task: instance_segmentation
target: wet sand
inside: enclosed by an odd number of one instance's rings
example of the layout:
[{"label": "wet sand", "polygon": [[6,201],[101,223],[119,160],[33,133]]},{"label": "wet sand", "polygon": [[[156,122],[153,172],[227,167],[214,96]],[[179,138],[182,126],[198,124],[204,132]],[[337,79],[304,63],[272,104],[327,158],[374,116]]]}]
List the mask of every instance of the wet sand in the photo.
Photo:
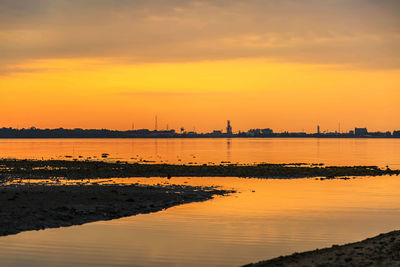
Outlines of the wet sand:
[{"label": "wet sand", "polygon": [[319,249],[312,251],[300,253],[295,253],[289,256],[280,257],[273,259],[253,264],[246,265],[246,267],[269,267],[284,266],[290,267],[305,266],[320,267],[324,266],[328,267],[339,266],[400,266],[400,231],[395,231],[384,234],[358,242],[340,246],[334,245],[330,248]]},{"label": "wet sand", "polygon": [[174,185],[162,186],[128,185],[57,185],[35,184],[24,184],[22,185],[6,185],[0,186],[0,236],[15,234],[24,231],[75,225],[102,220],[109,220],[134,215],[159,211],[173,206],[196,201],[204,201],[210,199],[215,195],[223,195],[233,192],[207,187],[179,186]]}]

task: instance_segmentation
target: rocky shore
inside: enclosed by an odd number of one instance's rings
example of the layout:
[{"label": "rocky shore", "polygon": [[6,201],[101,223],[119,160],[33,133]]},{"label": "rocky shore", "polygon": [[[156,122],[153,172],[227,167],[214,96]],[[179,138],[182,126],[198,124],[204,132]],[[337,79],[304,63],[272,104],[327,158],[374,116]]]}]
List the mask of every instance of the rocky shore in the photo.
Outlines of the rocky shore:
[{"label": "rocky shore", "polygon": [[358,242],[340,246],[334,244],[331,248],[319,249],[312,251],[301,253],[295,253],[289,256],[280,257],[273,259],[253,264],[246,265],[246,267],[275,267],[279,266],[292,267],[298,266],[311,267],[358,266],[400,266],[400,231],[395,231],[384,234]]},{"label": "rocky shore", "polygon": [[75,225],[102,220],[107,220],[144,213],[156,212],[180,204],[211,199],[215,195],[223,195],[233,192],[204,187],[182,186],[166,186],[124,185],[57,185],[35,184],[25,184],[23,185],[6,185],[0,186],[0,236],[14,234],[24,231]]},{"label": "rocky shore", "polygon": [[266,164],[244,165],[229,164],[213,165],[183,165],[161,164],[128,163],[124,162],[80,161],[54,160],[16,160],[2,159],[0,162],[0,181],[15,178],[30,179],[41,178],[39,179],[63,178],[72,179],[128,177],[200,177],[204,176],[213,177],[241,177],[264,178],[292,178],[321,177],[324,179],[331,179],[340,177],[345,179],[349,176],[366,176],[399,175],[400,170],[392,170],[388,167],[383,169],[376,166],[324,166],[320,164]]}]

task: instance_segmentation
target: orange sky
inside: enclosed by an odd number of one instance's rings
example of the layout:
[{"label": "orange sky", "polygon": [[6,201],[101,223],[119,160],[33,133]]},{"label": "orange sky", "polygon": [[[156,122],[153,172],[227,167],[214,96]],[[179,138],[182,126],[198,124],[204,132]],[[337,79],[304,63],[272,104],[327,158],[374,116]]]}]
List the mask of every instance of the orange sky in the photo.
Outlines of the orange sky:
[{"label": "orange sky", "polygon": [[122,1],[77,1],[17,1],[5,0],[0,3],[0,111],[0,126],[25,127],[45,127],[130,129],[133,122],[136,128],[154,128],[154,115],[159,117],[159,128],[178,128],[182,126],[190,130],[205,131],[224,128],[227,119],[231,119],[234,130],[246,130],[250,128],[269,127],[275,130],[304,131],[314,132],[318,123],[325,130],[336,130],[340,122],[342,130],[349,130],[355,126],[378,130],[400,129],[400,68],[399,53],[400,41],[399,4],[395,1],[318,1],[223,1]]}]

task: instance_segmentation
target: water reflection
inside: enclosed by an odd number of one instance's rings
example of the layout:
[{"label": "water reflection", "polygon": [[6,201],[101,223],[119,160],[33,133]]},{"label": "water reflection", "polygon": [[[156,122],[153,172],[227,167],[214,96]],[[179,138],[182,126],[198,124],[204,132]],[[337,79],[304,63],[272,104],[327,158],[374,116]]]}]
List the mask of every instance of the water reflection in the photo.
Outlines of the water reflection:
[{"label": "water reflection", "polygon": [[29,140],[0,140],[0,157],[48,159],[50,158],[65,159],[66,154],[76,157],[80,155],[84,158],[100,158],[103,153],[109,154],[111,160],[119,160],[136,161],[140,159],[161,161],[171,163],[187,163],[195,161],[199,164],[212,162],[217,163],[224,161],[244,163],[264,162],[275,163],[296,163],[300,162],[311,163],[324,163],[330,165],[368,165],[389,166],[395,168],[400,168],[400,139],[342,139],[294,138],[286,139],[275,138],[271,139],[265,138],[253,138],[209,139],[97,139]]},{"label": "water reflection", "polygon": [[156,158],[159,157],[158,148],[158,139],[153,139],[154,141],[154,154]]},{"label": "water reflection", "polygon": [[230,163],[231,159],[231,140],[232,139],[228,138],[226,140],[227,148],[226,146],[227,156],[227,161],[229,161]]},{"label": "water reflection", "polygon": [[187,204],[156,213],[66,228],[24,233],[0,238],[0,252],[1,264],[8,266],[70,266],[75,265],[114,266],[236,266],[285,254],[355,241],[384,232],[390,231],[398,228],[400,219],[400,180],[396,177],[386,177],[343,180],[331,180],[319,181],[312,179],[277,180],[227,178],[182,178],[152,178],[112,179],[114,183],[131,183],[162,184],[219,185],[223,187],[237,189],[240,193],[204,202]]}]

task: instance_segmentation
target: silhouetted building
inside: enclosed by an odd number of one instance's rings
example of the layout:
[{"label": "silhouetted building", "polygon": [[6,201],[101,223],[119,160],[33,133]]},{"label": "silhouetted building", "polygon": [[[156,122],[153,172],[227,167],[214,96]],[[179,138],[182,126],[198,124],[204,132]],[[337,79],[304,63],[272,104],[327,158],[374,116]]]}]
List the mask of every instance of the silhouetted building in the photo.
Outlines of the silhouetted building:
[{"label": "silhouetted building", "polygon": [[364,136],[368,135],[368,133],[367,128],[355,128],[354,132],[355,136]]},{"label": "silhouetted building", "polygon": [[273,130],[269,128],[264,128],[266,129],[250,129],[247,133],[248,136],[256,136],[254,137],[261,136],[269,136],[273,135]]},{"label": "silhouetted building", "polygon": [[230,124],[230,120],[227,120],[227,126],[226,131],[228,135],[232,135],[232,128]]},{"label": "silhouetted building", "polygon": [[294,133],[289,133],[290,136],[295,137],[303,137],[307,136],[307,133],[303,132],[292,132]]},{"label": "silhouetted building", "polygon": [[251,129],[246,133],[250,136],[260,136],[261,134],[261,129]]},{"label": "silhouetted building", "polygon": [[393,137],[400,137],[400,130],[396,131],[393,132]]},{"label": "silhouetted building", "polygon": [[223,132],[219,130],[215,130],[209,134],[211,135],[209,136],[215,137],[219,137],[223,136]]},{"label": "silhouetted building", "polygon": [[320,126],[318,124],[317,129],[317,134],[320,135]]},{"label": "silhouetted building", "polygon": [[261,129],[261,134],[264,135],[272,135],[273,134],[273,130],[269,128],[264,128],[266,129]]}]

